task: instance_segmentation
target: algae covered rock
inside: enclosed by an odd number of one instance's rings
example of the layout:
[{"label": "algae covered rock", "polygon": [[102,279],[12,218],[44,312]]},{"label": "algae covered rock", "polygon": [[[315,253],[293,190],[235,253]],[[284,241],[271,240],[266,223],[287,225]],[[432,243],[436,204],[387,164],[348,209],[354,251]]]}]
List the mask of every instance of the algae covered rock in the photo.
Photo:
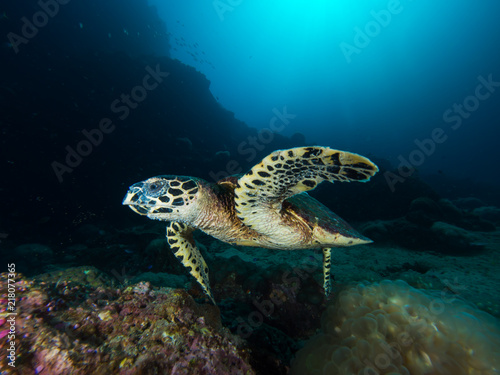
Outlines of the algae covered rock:
[{"label": "algae covered rock", "polygon": [[[165,373],[188,374],[255,374],[248,361],[249,354],[241,340],[222,327],[219,308],[212,305],[199,305],[183,290],[152,287],[147,281],[119,288],[113,287],[105,277],[100,278],[94,270],[85,274],[82,269],[69,269],[52,277],[47,275],[36,280],[29,280],[20,274],[16,274],[18,289],[16,295],[17,302],[16,335],[17,352],[16,369],[24,374],[154,374]],[[5,299],[7,295],[6,282],[7,274],[0,274],[2,288],[0,298]],[[6,362],[0,363],[0,372],[8,370]],[[6,340],[0,340],[0,350],[6,350]],[[94,281],[87,283],[87,276]],[[82,277],[73,277],[82,272]]]}]

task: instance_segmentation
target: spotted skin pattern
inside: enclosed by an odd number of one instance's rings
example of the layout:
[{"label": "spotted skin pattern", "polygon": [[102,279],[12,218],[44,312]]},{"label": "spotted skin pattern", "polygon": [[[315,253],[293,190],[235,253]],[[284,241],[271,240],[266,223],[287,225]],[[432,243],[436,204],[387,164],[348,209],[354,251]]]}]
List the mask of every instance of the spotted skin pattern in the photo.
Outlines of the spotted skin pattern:
[{"label": "spotted skin pattern", "polygon": [[209,270],[207,265],[199,250],[196,246],[192,233],[195,230],[183,223],[175,222],[171,222],[167,225],[166,232],[167,240],[173,253],[189,271],[191,275],[195,278],[202,287],[209,298],[215,305],[215,301],[211,292],[208,274]]}]

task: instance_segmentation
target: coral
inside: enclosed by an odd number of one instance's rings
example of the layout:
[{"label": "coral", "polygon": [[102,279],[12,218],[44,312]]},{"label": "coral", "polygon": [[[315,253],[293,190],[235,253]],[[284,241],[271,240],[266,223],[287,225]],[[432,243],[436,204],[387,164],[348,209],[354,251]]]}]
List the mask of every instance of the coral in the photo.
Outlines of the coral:
[{"label": "coral", "polygon": [[468,197],[466,198],[459,198],[453,201],[454,204],[458,207],[462,209],[471,210],[481,207],[485,205],[481,200],[475,197]]},{"label": "coral", "polygon": [[[82,267],[39,277],[33,282],[18,274],[16,278],[18,287],[16,297],[18,302],[17,329],[16,335],[18,356],[15,367],[21,374],[156,374],[161,373],[184,374],[255,374],[248,362],[249,355],[241,340],[222,327],[219,309],[212,305],[199,305],[183,290],[152,287],[147,281],[121,288],[113,287],[109,279],[92,270],[86,270]],[[7,340],[0,340],[0,351],[4,351]],[[6,361],[1,361],[0,372],[5,371]],[[6,289],[1,289],[0,298],[5,299]],[[6,274],[1,274],[2,288],[5,283]]]},{"label": "coral", "polygon": [[360,231],[366,236],[376,242],[380,241],[384,241],[390,238],[390,234],[388,222],[386,222],[379,220],[375,220],[377,221],[368,222],[361,226]]},{"label": "coral", "polygon": [[403,281],[384,281],[380,283],[363,284],[344,290],[338,297],[335,303],[329,306],[322,317],[322,333],[314,337],[298,353],[292,364],[291,375],[328,374],[358,374],[367,375],[384,374],[443,375],[482,374],[486,375],[498,374],[500,366],[500,324],[494,317],[467,304],[456,297],[443,292],[434,295],[411,287]]},{"label": "coral", "polygon": [[478,216],[483,219],[486,220],[500,224],[500,208],[492,206],[487,206],[483,207],[480,207],[473,210],[473,214]]},{"label": "coral", "polygon": [[439,207],[438,203],[431,199],[426,197],[421,197],[412,201],[410,205],[409,211],[406,216],[407,220],[419,225],[430,226],[432,222],[437,220],[442,219],[443,215],[442,209]]},{"label": "coral", "polygon": [[[419,199],[415,201],[414,210],[409,212],[406,217],[388,221],[377,220],[377,221],[365,223],[360,229],[363,234],[378,243],[388,243],[415,250],[432,250],[447,254],[452,253],[456,254],[475,253],[479,249],[474,246],[480,236],[476,231],[490,231],[496,227],[491,223],[471,214],[464,215],[464,219],[455,225],[448,222],[435,220],[437,216],[433,216],[429,214],[431,208],[436,207],[429,204],[430,200]],[[423,211],[423,207],[428,211]],[[423,205],[428,203],[427,207]]]},{"label": "coral", "polygon": [[457,222],[461,220],[464,213],[451,202],[450,200],[446,199],[439,199],[438,204],[444,216],[448,222]]},{"label": "coral", "polygon": [[473,253],[473,247],[471,244],[478,240],[478,236],[463,229],[447,223],[438,221],[433,224],[431,228],[432,233],[435,235],[437,241],[442,245],[440,249],[444,252],[461,253]]},{"label": "coral", "polygon": [[374,222],[365,224],[361,229],[362,233],[378,243],[384,242],[389,243],[393,243],[406,248],[413,249],[428,249],[436,244],[433,236],[429,229],[425,226],[420,224],[416,224],[404,218],[400,218],[395,220],[385,221],[379,220]]}]

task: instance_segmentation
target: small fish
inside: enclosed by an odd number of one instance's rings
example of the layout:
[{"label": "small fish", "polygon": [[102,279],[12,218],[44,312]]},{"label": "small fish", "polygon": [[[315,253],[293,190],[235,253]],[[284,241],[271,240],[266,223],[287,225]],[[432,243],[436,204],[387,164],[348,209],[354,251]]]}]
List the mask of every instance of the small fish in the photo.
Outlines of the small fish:
[{"label": "small fish", "polygon": [[129,254],[133,254],[134,252],[134,251],[129,249],[125,249],[125,253]]}]

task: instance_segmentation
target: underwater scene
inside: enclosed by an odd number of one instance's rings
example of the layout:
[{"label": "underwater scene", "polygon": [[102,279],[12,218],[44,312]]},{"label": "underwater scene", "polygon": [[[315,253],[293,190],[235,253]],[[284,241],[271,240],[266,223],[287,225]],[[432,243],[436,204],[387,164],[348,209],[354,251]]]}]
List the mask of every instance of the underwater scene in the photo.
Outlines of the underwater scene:
[{"label": "underwater scene", "polygon": [[358,0],[313,1],[289,0],[21,0],[0,3],[0,155],[0,374],[32,375],[142,374],[261,375],[500,375],[500,3],[496,0]]}]

